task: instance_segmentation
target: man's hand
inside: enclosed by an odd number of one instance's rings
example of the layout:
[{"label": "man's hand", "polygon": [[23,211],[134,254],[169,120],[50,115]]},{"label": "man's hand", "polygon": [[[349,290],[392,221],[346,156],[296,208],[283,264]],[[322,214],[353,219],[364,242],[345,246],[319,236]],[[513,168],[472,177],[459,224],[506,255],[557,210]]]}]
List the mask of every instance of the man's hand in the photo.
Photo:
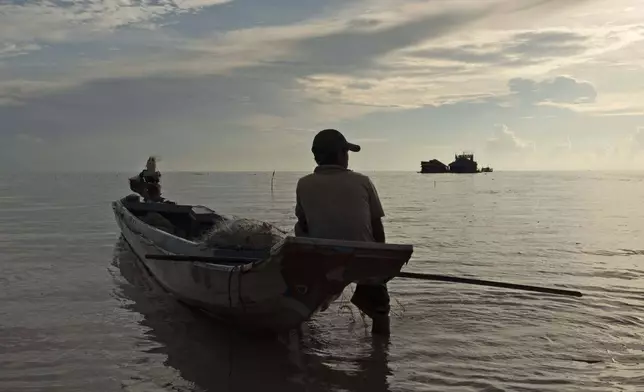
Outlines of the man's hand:
[{"label": "man's hand", "polygon": [[308,232],[308,228],[305,220],[298,220],[294,228],[294,232],[296,237],[303,237],[307,236]]}]

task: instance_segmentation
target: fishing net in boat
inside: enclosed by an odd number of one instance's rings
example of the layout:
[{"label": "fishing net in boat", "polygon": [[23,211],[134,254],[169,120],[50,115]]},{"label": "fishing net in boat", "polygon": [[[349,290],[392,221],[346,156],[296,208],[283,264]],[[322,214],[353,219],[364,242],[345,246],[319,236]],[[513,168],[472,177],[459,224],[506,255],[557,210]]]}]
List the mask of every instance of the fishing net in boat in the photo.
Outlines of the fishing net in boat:
[{"label": "fishing net in boat", "polygon": [[141,217],[141,220],[150,225],[154,227],[164,231],[172,234],[176,234],[176,227],[166,218],[158,212],[148,212],[147,214]]},{"label": "fishing net in boat", "polygon": [[268,250],[285,238],[287,233],[275,226],[269,223],[257,220],[244,218],[234,218],[221,221],[202,237],[201,242],[207,247],[221,249],[265,250]]}]

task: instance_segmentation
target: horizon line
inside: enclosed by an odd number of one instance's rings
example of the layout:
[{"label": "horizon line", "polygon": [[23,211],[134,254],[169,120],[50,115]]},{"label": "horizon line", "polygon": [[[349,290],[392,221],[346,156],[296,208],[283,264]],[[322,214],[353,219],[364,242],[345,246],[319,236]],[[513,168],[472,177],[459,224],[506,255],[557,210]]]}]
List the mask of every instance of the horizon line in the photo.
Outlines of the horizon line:
[{"label": "horizon line", "polygon": [[[644,169],[552,169],[548,170],[536,169],[511,169],[499,170],[495,169],[490,173],[478,172],[480,173],[465,173],[468,174],[480,174],[509,173],[532,173],[536,172],[547,173],[578,173],[582,172],[611,173],[629,173],[644,172]],[[4,170],[0,169],[0,174],[104,174],[128,174],[135,175],[139,171],[119,170],[21,170]],[[314,170],[162,170],[161,173],[182,173],[186,174],[197,173],[251,173],[255,174],[260,173],[310,173]],[[463,173],[421,173],[416,170],[384,170],[372,169],[368,170],[362,169],[350,169],[359,172],[398,173],[409,173],[431,175],[454,175]]]}]

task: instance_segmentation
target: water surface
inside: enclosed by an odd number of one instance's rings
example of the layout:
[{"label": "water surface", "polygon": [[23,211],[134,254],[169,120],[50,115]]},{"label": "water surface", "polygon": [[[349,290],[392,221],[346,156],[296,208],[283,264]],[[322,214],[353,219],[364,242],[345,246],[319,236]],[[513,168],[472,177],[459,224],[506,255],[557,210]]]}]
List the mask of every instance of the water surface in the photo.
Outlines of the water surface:
[{"label": "water surface", "polygon": [[[644,391],[644,288],[642,266],[644,251],[644,173],[501,173],[474,175],[421,175],[414,173],[369,173],[377,186],[387,214],[385,223],[389,242],[414,244],[415,251],[408,271],[448,274],[581,290],[586,295],[580,299],[447,283],[394,280],[390,285],[395,311],[390,342],[372,339],[367,325],[346,298],[308,323],[300,334],[269,340],[243,336],[181,306],[166,295],[146,273],[120,240],[109,202],[128,193],[127,174],[0,175],[0,391],[250,391],[264,389],[294,391]],[[276,173],[273,194],[270,189],[270,173],[168,173],[163,176],[164,196],[183,203],[202,203],[220,212],[270,221],[290,230],[293,224],[294,189],[299,173]]]}]

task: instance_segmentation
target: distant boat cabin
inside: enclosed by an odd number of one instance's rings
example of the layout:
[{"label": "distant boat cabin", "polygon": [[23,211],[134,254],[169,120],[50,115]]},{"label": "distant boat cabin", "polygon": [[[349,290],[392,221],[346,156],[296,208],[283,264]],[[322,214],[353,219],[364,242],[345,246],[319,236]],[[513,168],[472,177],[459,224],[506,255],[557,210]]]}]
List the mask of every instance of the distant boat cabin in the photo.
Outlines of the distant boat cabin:
[{"label": "distant boat cabin", "polygon": [[449,164],[450,172],[455,173],[478,173],[478,163],[474,159],[474,154],[468,154],[464,153],[459,155],[455,155],[455,160]]}]

